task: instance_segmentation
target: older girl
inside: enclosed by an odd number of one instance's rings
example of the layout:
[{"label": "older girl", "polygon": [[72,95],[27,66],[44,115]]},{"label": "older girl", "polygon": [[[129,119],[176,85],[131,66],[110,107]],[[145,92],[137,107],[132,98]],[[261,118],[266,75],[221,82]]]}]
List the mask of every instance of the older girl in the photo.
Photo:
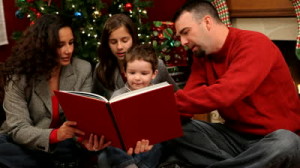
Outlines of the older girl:
[{"label": "older girl", "polygon": [[[122,88],[126,82],[126,79],[124,75],[123,62],[125,54],[128,50],[130,48],[138,43],[138,35],[137,30],[133,22],[127,15],[123,14],[115,14],[106,21],[102,35],[101,40],[101,44],[99,50],[99,58],[100,62],[97,66],[94,75],[94,84],[93,91],[106,97],[110,98],[112,93],[116,90]],[[158,69],[158,74],[152,83],[158,83],[166,81],[174,86],[174,90],[177,90],[178,88],[176,84],[172,78],[168,73],[166,68],[162,60],[159,60]]]}]

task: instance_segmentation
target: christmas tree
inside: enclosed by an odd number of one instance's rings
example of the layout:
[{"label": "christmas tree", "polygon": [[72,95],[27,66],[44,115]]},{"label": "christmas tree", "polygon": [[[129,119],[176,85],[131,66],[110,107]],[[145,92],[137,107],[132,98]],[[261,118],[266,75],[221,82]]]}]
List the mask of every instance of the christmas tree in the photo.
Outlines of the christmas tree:
[{"label": "christmas tree", "polygon": [[[17,0],[16,5],[18,9],[15,14],[17,18],[21,19],[26,17],[30,20],[30,24],[34,24],[35,20],[42,15],[52,13],[68,15],[72,20],[77,46],[75,56],[82,58],[92,63],[93,65],[98,62],[97,57],[97,49],[100,44],[99,43],[103,26],[107,18],[112,15],[118,13],[124,13],[131,17],[137,26],[139,35],[141,42],[150,42],[150,25],[143,20],[147,18],[147,12],[146,8],[152,6],[152,1],[132,0],[114,0],[110,6],[100,0],[63,0],[59,1],[43,0]],[[16,31],[15,37],[16,39],[22,34]]]}]

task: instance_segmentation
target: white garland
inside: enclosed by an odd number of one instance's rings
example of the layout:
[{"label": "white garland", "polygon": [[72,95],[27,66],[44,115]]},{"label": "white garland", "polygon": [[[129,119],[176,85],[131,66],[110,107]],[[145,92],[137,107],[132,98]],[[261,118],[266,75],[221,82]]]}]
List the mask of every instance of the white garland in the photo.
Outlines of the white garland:
[{"label": "white garland", "polygon": [[0,0],[0,45],[4,45],[8,44],[6,29],[5,17],[4,16],[3,0]]}]

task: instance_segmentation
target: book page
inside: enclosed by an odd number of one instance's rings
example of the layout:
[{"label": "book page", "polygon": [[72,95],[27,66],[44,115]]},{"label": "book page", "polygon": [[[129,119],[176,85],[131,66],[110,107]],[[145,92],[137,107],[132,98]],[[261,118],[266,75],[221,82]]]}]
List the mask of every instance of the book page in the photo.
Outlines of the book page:
[{"label": "book page", "polygon": [[106,102],[108,102],[108,100],[104,97],[100,95],[93,93],[88,92],[76,91],[60,91],[63,92],[69,93],[73,94],[86,97],[92,98],[105,101]]},{"label": "book page", "polygon": [[163,82],[161,83],[152,85],[147,87],[132,91],[122,94],[112,98],[112,99],[108,101],[110,102],[114,102],[130,97],[140,94],[153,90],[160,88],[165,87],[169,85],[171,85],[167,82]]}]

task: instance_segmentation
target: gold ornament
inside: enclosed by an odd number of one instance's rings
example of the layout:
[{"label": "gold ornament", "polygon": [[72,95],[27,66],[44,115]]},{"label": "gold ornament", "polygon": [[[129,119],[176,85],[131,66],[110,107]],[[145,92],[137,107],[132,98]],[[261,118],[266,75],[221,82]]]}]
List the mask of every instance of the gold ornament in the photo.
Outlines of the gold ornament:
[{"label": "gold ornament", "polygon": [[94,18],[98,18],[102,15],[100,11],[99,10],[95,10],[97,11],[94,11],[92,15],[93,15]]}]

